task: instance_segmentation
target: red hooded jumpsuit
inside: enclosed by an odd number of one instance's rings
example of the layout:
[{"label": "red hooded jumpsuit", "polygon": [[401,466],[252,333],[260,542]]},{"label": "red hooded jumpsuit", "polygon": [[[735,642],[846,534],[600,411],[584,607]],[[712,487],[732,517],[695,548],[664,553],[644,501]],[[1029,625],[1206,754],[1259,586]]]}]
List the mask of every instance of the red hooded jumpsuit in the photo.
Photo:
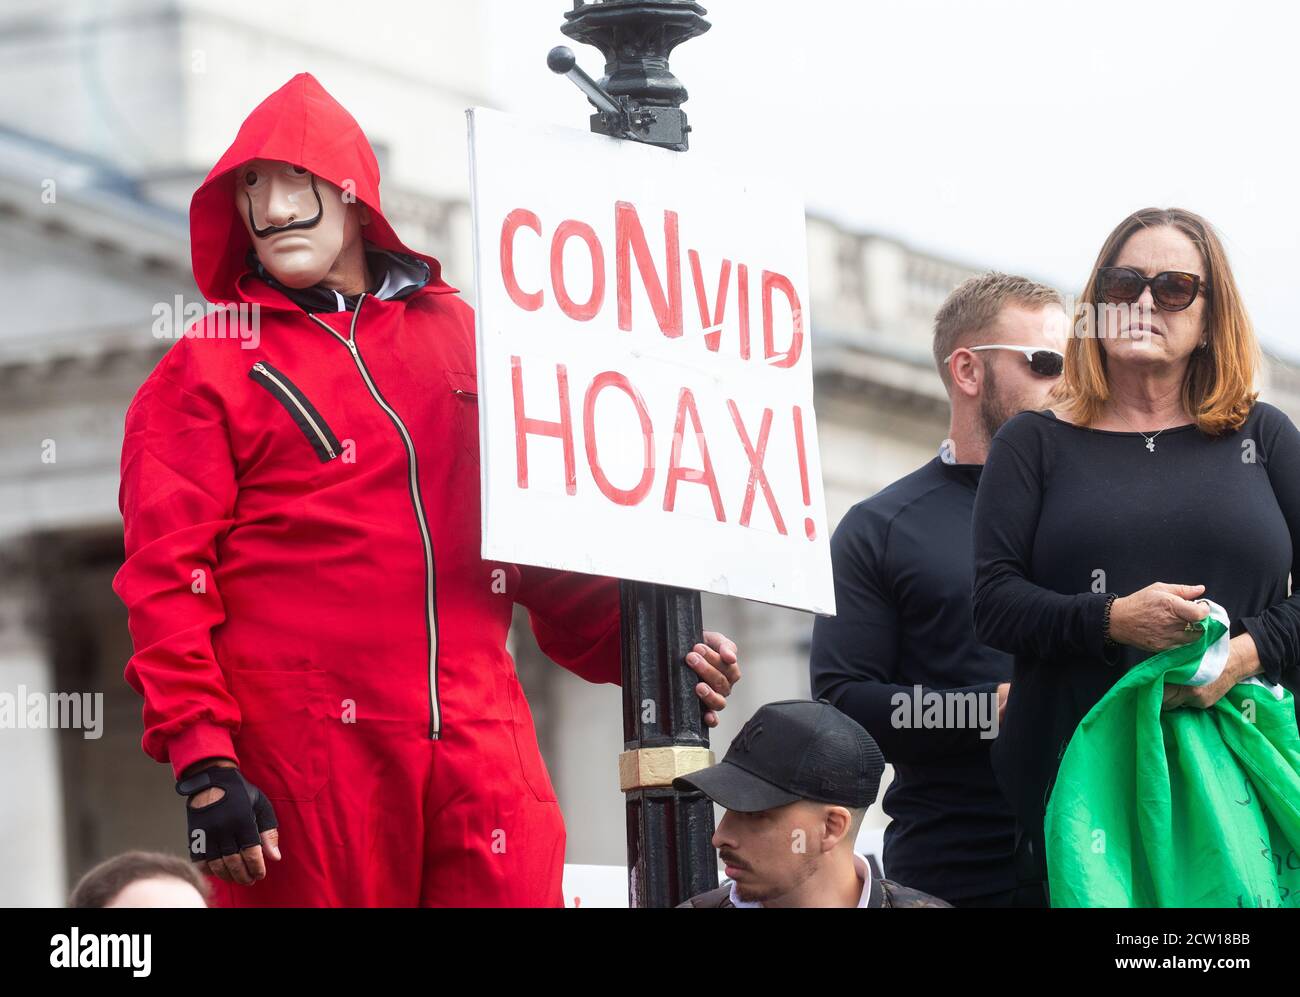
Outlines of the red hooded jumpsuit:
[{"label": "red hooded jumpsuit", "polygon": [[[127,606],[134,649],[125,677],[144,698],[144,750],[179,774],[197,759],[231,757],[276,807],[283,859],[252,887],[211,880],[218,905],[559,905],[565,840],[562,818],[505,641],[515,601],[527,607],[539,645],[556,661],[592,682],[620,681],[619,600],[616,580],[481,560],[476,369],[472,311],[440,277],[440,264],[403,246],[380,212],[378,162],[357,123],[310,75],[300,73],[255,109],[191,201],[192,264],[199,287],[210,301],[260,306],[258,348],[210,315],[187,330],[143,384],[126,414],[120,497],[127,555],[113,588]],[[249,238],[233,204],[233,170],[254,157],[287,161],[354,193],[372,212],[364,236],[373,247],[407,253],[431,267],[430,283],[400,301],[363,297],[355,310],[309,314],[248,270]]]}]

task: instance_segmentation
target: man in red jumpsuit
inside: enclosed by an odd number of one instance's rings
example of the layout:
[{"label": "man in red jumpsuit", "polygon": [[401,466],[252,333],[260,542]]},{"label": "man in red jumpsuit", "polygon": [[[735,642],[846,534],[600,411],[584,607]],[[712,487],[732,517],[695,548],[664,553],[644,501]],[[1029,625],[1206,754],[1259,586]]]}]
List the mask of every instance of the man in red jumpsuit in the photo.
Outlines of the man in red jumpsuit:
[{"label": "man in red jumpsuit", "polygon": [[[441,278],[439,262],[404,247],[380,211],[377,161],[357,122],[309,75],[301,73],[257,106],[191,201],[192,263],[199,287],[210,302],[246,308],[242,322],[216,312],[190,327],[143,384],[127,412],[120,493],[127,556],[113,587],[127,607],[135,651],[125,677],[144,698],[144,750],[172,767],[187,803],[192,855],[211,872],[217,905],[560,905],[565,836],[562,818],[506,642],[514,602],[526,607],[540,647],[557,662],[594,683],[621,679],[618,581],[480,559],[478,428],[473,312]],[[733,643],[709,632],[689,657],[710,726],[739,674]]]}]

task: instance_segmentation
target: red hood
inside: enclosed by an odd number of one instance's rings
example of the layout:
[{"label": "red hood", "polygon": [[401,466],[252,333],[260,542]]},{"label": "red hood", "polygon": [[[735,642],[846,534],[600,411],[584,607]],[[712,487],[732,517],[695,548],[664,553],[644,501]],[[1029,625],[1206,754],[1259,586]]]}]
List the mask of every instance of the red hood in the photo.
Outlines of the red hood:
[{"label": "red hood", "polygon": [[242,299],[236,284],[240,275],[250,269],[245,261],[252,243],[233,203],[233,170],[251,159],[264,158],[288,162],[306,169],[343,189],[352,183],[357,199],[369,207],[372,221],[363,230],[367,244],[411,255],[431,266],[429,287],[449,289],[440,278],[441,266],[434,258],[412,251],[401,242],[381,212],[379,192],[379,168],[373,150],[356,120],[308,73],[299,73],[258,105],[244,121],[236,137],[193,196],[190,208],[191,255],[194,275],[204,297],[214,304],[237,303]]}]

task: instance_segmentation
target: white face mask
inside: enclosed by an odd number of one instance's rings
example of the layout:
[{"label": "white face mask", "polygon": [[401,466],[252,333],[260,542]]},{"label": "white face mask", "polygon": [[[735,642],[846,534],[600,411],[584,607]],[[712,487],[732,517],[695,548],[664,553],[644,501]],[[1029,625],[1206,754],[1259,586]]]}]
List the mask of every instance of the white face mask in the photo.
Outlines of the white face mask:
[{"label": "white face mask", "polygon": [[365,207],[345,201],[341,189],[298,166],[280,161],[259,159],[248,162],[235,171],[234,202],[260,262],[273,277],[288,287],[299,289],[317,285],[331,272],[346,244],[359,236],[360,225],[367,221]]}]

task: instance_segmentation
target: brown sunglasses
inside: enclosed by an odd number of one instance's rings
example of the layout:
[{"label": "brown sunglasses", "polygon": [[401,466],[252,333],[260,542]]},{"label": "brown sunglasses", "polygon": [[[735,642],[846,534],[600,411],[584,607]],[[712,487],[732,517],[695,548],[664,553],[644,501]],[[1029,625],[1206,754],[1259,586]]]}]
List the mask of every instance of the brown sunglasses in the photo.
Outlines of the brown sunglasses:
[{"label": "brown sunglasses", "polygon": [[1209,291],[1208,284],[1203,285],[1200,275],[1177,271],[1165,271],[1148,278],[1130,267],[1104,267],[1097,271],[1097,287],[1100,298],[1107,303],[1132,303],[1138,301],[1146,287],[1150,287],[1154,301],[1164,311],[1181,311],[1190,306],[1195,300],[1202,287],[1208,297]]}]

